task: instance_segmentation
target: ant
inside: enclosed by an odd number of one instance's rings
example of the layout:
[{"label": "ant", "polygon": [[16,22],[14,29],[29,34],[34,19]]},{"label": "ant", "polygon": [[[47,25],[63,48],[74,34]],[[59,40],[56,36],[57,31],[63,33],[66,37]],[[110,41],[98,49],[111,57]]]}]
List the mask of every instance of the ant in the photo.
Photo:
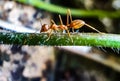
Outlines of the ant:
[{"label": "ant", "polygon": [[[69,36],[73,44],[73,39],[71,38],[71,36],[70,36],[70,32],[69,32],[68,28],[72,28],[73,31],[74,32],[74,29],[78,29],[82,27],[85,25],[88,27],[98,32],[101,33],[101,32],[88,24],[86,23],[83,20],[77,19],[77,20],[72,20],[71,12],[70,9],[67,10],[67,25],[64,25],[61,17],[61,15],[59,15],[59,19],[60,19],[60,25],[58,25],[54,22],[54,20],[51,20],[51,22],[52,24],[50,26],[46,24],[44,24],[42,25],[42,22],[41,25],[42,27],[40,32],[46,32],[50,30],[48,38],[46,41],[48,41],[50,39],[53,30],[56,31],[62,30],[63,31],[66,30],[69,37]],[[68,24],[69,23],[69,16],[71,21],[70,24]],[[41,21],[40,22],[41,22]]]},{"label": "ant", "polygon": [[[65,25],[63,25],[63,21],[62,20],[61,15],[59,15],[60,25],[58,25],[53,21],[55,20],[51,20],[51,24],[52,23],[50,26],[46,24],[43,24],[42,26],[42,22],[41,25],[42,27],[40,33],[43,32],[48,32],[50,30],[48,38],[46,41],[48,41],[50,38],[53,30],[54,31],[58,31],[62,30],[63,33],[64,30],[68,32],[67,33],[70,38],[73,44],[73,39],[71,38],[70,33],[67,26]],[[40,19],[40,23],[41,21]],[[67,22],[68,22],[68,21],[67,20]]]},{"label": "ant", "polygon": [[[71,12],[69,8],[67,11],[67,25],[70,29],[71,27],[73,32],[74,32],[74,29],[78,29],[84,26],[85,25],[90,28],[98,32],[98,33],[102,33],[101,32],[90,25],[86,23],[85,22],[85,21],[79,19],[75,20],[72,20]],[[69,22],[68,23],[69,18],[69,16],[71,21],[70,24],[68,24]]]}]

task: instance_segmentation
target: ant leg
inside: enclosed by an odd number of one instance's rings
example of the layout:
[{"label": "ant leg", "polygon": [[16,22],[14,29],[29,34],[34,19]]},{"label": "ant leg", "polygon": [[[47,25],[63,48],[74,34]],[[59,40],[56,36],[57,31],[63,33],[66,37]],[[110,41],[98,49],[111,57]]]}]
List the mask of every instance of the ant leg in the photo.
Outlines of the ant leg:
[{"label": "ant leg", "polygon": [[[72,21],[72,17],[70,9],[67,10],[70,17],[71,23]],[[74,28],[72,28],[72,32],[74,33]]]},{"label": "ant leg", "polygon": [[67,9],[67,20],[66,25],[69,26],[69,13]]},{"label": "ant leg", "polygon": [[52,33],[52,28],[47,39],[46,40],[47,42],[50,38]]},{"label": "ant leg", "polygon": [[67,18],[66,25],[69,29],[68,25],[69,27],[69,8],[67,11]]},{"label": "ant leg", "polygon": [[[71,37],[69,30],[68,29],[66,30],[68,35],[70,38],[73,44],[73,39]],[[59,14],[59,18],[60,20],[62,26],[63,24],[62,19],[60,15]]]},{"label": "ant leg", "polygon": [[68,14],[70,17],[71,22],[72,22],[72,18],[70,9],[68,9]]},{"label": "ant leg", "polygon": [[[62,22],[61,14],[60,16],[59,14],[60,24],[63,25],[63,20]],[[62,28],[62,34],[64,30]]]},{"label": "ant leg", "polygon": [[90,25],[89,24],[85,24],[86,26],[98,32],[98,33],[102,33],[101,32]]},{"label": "ant leg", "polygon": [[73,39],[71,37],[69,30],[68,29],[66,30],[68,35],[70,38],[73,44]]},{"label": "ant leg", "polygon": [[60,14],[59,17],[61,25],[63,25],[63,22]]},{"label": "ant leg", "polygon": [[[63,21],[62,20],[61,15],[59,15],[60,23],[62,25],[63,25]],[[63,29],[62,32],[63,34]]]},{"label": "ant leg", "polygon": [[55,24],[55,23],[53,19],[51,19],[51,23],[54,24]]}]

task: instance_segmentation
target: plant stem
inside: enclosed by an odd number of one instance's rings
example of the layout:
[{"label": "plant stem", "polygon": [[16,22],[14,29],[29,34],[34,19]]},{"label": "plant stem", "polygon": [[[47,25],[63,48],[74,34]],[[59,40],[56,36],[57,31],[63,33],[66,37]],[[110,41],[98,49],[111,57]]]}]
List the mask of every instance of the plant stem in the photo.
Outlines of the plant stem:
[{"label": "plant stem", "polygon": [[52,34],[51,38],[47,41],[46,40],[48,37],[46,33],[40,33],[42,34],[34,33],[0,33],[0,44],[13,44],[28,45],[40,45],[55,46],[70,46],[68,45],[73,46],[94,46],[107,47],[116,48],[120,48],[120,35],[112,34],[108,34],[92,33],[77,33],[71,34],[71,38],[73,39],[73,43],[72,44],[71,40],[67,34],[62,34],[58,33],[56,34]]},{"label": "plant stem", "polygon": [[[86,10],[74,9],[70,9],[72,14],[72,16],[87,17],[102,17],[100,18],[105,17],[117,18],[120,17],[120,11],[110,11],[96,10]],[[67,14],[67,10],[68,8],[56,5],[50,4],[51,3],[46,3],[42,1],[38,0],[16,0],[19,2],[31,5],[39,8],[42,9],[52,12],[61,14],[66,15]]]}]

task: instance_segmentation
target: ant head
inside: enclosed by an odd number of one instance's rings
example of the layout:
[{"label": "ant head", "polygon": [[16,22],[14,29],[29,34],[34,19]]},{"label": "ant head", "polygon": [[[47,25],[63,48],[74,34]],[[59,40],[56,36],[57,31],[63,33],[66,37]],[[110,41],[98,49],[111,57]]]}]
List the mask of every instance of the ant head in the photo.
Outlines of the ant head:
[{"label": "ant head", "polygon": [[47,24],[43,24],[42,26],[42,22],[40,18],[39,18],[41,26],[40,34],[41,32],[45,32],[48,31],[49,27]]},{"label": "ant head", "polygon": [[40,32],[44,32],[48,31],[49,27],[47,24],[43,24]]}]

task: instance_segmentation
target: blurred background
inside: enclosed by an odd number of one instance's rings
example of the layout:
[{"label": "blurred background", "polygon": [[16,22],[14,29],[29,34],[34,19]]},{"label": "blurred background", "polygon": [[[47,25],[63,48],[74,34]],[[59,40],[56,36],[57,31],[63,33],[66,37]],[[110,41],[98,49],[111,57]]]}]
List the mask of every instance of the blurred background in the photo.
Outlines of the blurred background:
[{"label": "blurred background", "polygon": [[[56,47],[44,46],[12,45],[6,45],[0,44],[0,81],[118,81],[120,80],[119,75],[120,77],[120,52],[119,48],[113,48],[81,46],[62,46]],[[41,29],[41,23],[51,25],[50,20],[53,19],[58,25],[60,22],[58,16],[60,13],[63,19],[63,23],[66,24],[66,18],[67,13],[65,12],[66,14],[61,14],[62,13],[62,9],[67,8],[65,9],[70,8],[72,13],[72,9],[84,10],[86,13],[83,14],[89,13],[86,11],[99,10],[106,11],[115,12],[120,10],[120,0],[4,0],[0,0],[0,32],[7,32],[34,33],[39,33]],[[73,19],[81,19],[83,20],[97,29],[102,32],[109,33],[119,34],[120,32],[120,17],[108,17],[107,15],[103,17],[99,16],[95,16],[91,15],[87,16],[76,16],[72,15]],[[74,31],[78,32],[96,32],[91,29],[90,29],[85,26],[77,30]],[[59,10],[56,9],[52,10],[51,5],[55,5],[57,7],[61,6]],[[35,4],[36,1],[40,3]],[[120,14],[115,14],[118,15]]]}]

